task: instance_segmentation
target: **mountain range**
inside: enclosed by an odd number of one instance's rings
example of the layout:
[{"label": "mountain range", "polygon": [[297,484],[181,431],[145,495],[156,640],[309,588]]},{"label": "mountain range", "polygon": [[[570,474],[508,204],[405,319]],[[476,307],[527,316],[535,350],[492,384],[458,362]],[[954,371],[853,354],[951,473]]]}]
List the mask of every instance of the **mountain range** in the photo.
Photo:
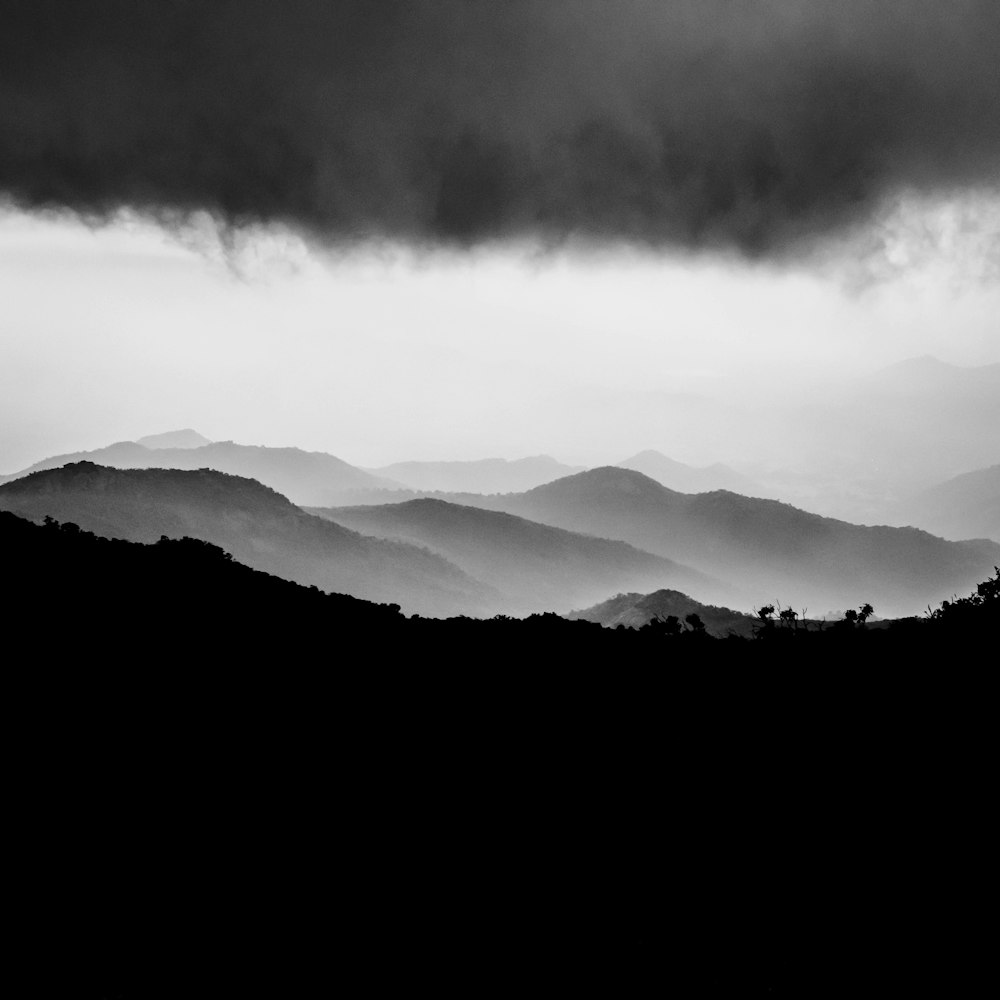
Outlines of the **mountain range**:
[{"label": "mountain range", "polygon": [[950,542],[914,528],[860,526],[816,515],[774,500],[749,498],[725,491],[688,495],[670,490],[638,472],[606,466],[567,477],[520,494],[464,500],[565,529],[625,541],[641,549],[676,560],[740,588],[751,603],[767,600],[821,608],[852,606],[862,601],[874,601],[880,614],[912,614],[977,584],[1000,560],[1000,544],[985,540]]},{"label": "mountain range", "polygon": [[146,442],[119,442],[97,450],[54,456],[43,460],[18,473],[0,477],[0,483],[9,482],[35,472],[79,462],[87,462],[120,469],[167,468],[191,470],[205,468],[256,480],[302,505],[322,505],[341,502],[344,491],[363,488],[370,489],[387,488],[400,485],[365,471],[327,453],[306,451],[292,447],[282,448],[242,445],[229,441],[198,444],[199,435],[193,431],[182,431],[141,439]]},{"label": "mountain range", "polygon": [[620,589],[651,589],[669,585],[708,599],[732,593],[731,589],[704,574],[621,542],[588,536],[534,522],[510,514],[427,498],[394,504],[331,509],[311,509],[312,512],[367,535],[398,539],[430,548],[470,575],[504,594],[516,612],[547,611],[563,612],[597,600]]},{"label": "mountain range", "polygon": [[[414,481],[498,485],[503,477],[554,474],[558,477],[527,490],[495,493],[411,490],[324,453],[213,442],[188,429],[86,452],[108,464],[75,463],[76,455],[55,456],[7,479],[0,489],[0,505],[38,519],[48,514],[110,536],[148,540],[185,533],[222,546],[252,566],[296,580],[374,600],[398,602],[408,611],[438,615],[511,613],[578,608],[605,600],[610,593],[681,590],[699,601],[747,608],[767,601],[816,608],[847,607],[871,600],[881,615],[911,614],[973,586],[1000,563],[997,524],[998,467],[994,466],[931,489],[888,520],[897,525],[915,524],[949,535],[949,541],[913,527],[864,526],[806,512],[788,504],[720,489],[695,494],[672,489],[632,468],[604,467],[578,472],[544,456],[519,462],[407,463],[381,470],[409,469]],[[691,467],[653,451],[628,459],[692,489],[700,482],[729,481],[749,489],[752,482],[726,466]],[[157,468],[198,474],[187,479],[152,473]],[[133,473],[115,479],[112,468]]]},{"label": "mountain range", "polygon": [[164,536],[172,538],[190,537],[218,545],[245,565],[292,581],[377,602],[399,604],[404,612],[435,616],[491,614],[502,601],[499,595],[438,555],[413,545],[368,537],[303,511],[284,497],[256,481],[210,470],[135,469],[119,470],[81,461],[56,469],[39,471],[0,486],[0,508],[39,522],[46,516],[73,523],[100,536],[150,543]]}]

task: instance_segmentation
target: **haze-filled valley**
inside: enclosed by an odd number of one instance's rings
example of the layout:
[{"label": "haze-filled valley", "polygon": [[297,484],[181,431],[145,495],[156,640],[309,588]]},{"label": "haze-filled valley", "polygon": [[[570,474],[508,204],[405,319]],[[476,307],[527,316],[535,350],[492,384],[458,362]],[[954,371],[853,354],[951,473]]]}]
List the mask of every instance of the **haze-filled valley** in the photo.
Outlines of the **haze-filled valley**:
[{"label": "haze-filled valley", "polygon": [[[770,600],[822,618],[832,610],[870,600],[882,616],[912,615],[978,584],[999,561],[997,467],[960,476],[894,505],[885,500],[885,524],[861,525],[813,513],[769,496],[752,479],[720,463],[698,468],[649,450],[619,464],[581,471],[543,455],[533,459],[403,463],[368,472],[326,453],[215,442],[189,429],[46,459],[3,478],[0,507],[40,522],[47,515],[108,537],[144,541],[188,535],[220,546],[249,566],[325,589],[400,605],[405,613],[438,616],[568,612],[599,604],[617,594],[680,591],[703,604],[728,606],[747,614]],[[454,485],[481,487],[456,492]]]}]

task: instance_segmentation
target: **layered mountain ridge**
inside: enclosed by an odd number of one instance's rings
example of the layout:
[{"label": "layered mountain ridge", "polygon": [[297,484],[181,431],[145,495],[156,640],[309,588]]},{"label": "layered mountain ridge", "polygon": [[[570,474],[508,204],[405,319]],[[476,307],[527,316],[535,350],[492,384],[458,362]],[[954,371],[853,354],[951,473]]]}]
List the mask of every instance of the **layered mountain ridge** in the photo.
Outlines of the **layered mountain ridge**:
[{"label": "layered mountain ridge", "polygon": [[279,493],[255,481],[211,470],[138,469],[120,470],[84,462],[34,473],[0,487],[0,508],[40,522],[46,516],[73,523],[100,536],[149,543],[162,537],[191,537],[217,545],[248,566],[296,582],[373,601],[399,604],[405,612],[436,616],[489,613],[502,600],[491,589],[473,579],[440,556],[417,546],[372,538],[304,512]]},{"label": "layered mountain ridge", "polygon": [[327,453],[306,451],[296,448],[241,445],[231,441],[203,444],[183,443],[178,447],[175,436],[180,431],[157,437],[170,442],[168,446],[148,445],[133,441],[116,443],[93,451],[54,456],[43,460],[20,472],[0,478],[0,483],[12,481],[32,473],[79,462],[88,462],[121,469],[166,468],[191,470],[206,468],[255,480],[279,492],[298,504],[321,505],[337,501],[344,490],[388,488],[399,485],[369,473]]},{"label": "layered mountain ridge", "polygon": [[852,606],[863,600],[877,602],[880,613],[912,614],[977,584],[1000,560],[1000,545],[987,540],[947,541],[915,528],[857,525],[812,514],[779,501],[751,498],[723,491],[689,495],[667,489],[639,472],[606,466],[568,477],[524,493],[480,499],[481,504],[564,529],[625,541],[648,552],[675,559],[755,595],[754,599],[826,608]]},{"label": "layered mountain ridge", "polygon": [[731,589],[702,573],[668,559],[645,552],[623,542],[589,536],[537,523],[512,514],[427,498],[393,504],[312,510],[317,514],[365,534],[399,539],[431,548],[473,576],[508,596],[512,606],[521,611],[563,611],[599,600],[614,590],[673,586],[710,599],[732,593]]}]

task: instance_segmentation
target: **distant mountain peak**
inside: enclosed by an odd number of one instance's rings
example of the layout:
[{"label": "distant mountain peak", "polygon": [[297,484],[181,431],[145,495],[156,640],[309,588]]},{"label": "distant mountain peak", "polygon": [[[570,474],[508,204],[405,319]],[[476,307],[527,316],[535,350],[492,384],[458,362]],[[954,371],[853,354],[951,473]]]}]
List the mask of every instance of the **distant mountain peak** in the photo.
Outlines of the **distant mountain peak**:
[{"label": "distant mountain peak", "polygon": [[645,449],[617,464],[627,468],[637,463],[643,463],[654,462],[660,465],[666,465],[680,469],[687,469],[691,467],[655,449]]},{"label": "distant mountain peak", "polygon": [[544,492],[570,492],[578,490],[598,488],[604,490],[634,494],[661,495],[672,492],[648,476],[637,471],[616,466],[602,466],[562,478],[528,491],[528,495]]},{"label": "distant mountain peak", "polygon": [[150,449],[159,449],[180,448],[185,449],[200,448],[213,442],[190,427],[178,430],[170,431],[138,438],[135,443]]},{"label": "distant mountain peak", "polygon": [[949,363],[945,362],[933,355],[926,354],[903,360],[896,365],[891,367],[923,367],[927,368],[934,367],[958,367]]},{"label": "distant mountain peak", "polygon": [[709,466],[694,466],[678,461],[655,450],[650,449],[638,453],[617,464],[622,468],[634,470],[648,476],[668,489],[687,494],[703,493],[724,490],[745,495],[766,496],[767,491],[751,479],[719,461]]}]

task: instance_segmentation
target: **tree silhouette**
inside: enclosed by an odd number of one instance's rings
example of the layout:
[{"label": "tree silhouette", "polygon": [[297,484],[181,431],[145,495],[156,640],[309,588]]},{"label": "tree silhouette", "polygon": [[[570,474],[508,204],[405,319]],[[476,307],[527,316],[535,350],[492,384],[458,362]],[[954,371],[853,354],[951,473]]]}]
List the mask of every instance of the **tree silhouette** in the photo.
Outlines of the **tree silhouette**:
[{"label": "tree silhouette", "polygon": [[692,633],[702,635],[706,635],[706,628],[704,623],[697,613],[693,612],[685,616],[685,621]]}]

